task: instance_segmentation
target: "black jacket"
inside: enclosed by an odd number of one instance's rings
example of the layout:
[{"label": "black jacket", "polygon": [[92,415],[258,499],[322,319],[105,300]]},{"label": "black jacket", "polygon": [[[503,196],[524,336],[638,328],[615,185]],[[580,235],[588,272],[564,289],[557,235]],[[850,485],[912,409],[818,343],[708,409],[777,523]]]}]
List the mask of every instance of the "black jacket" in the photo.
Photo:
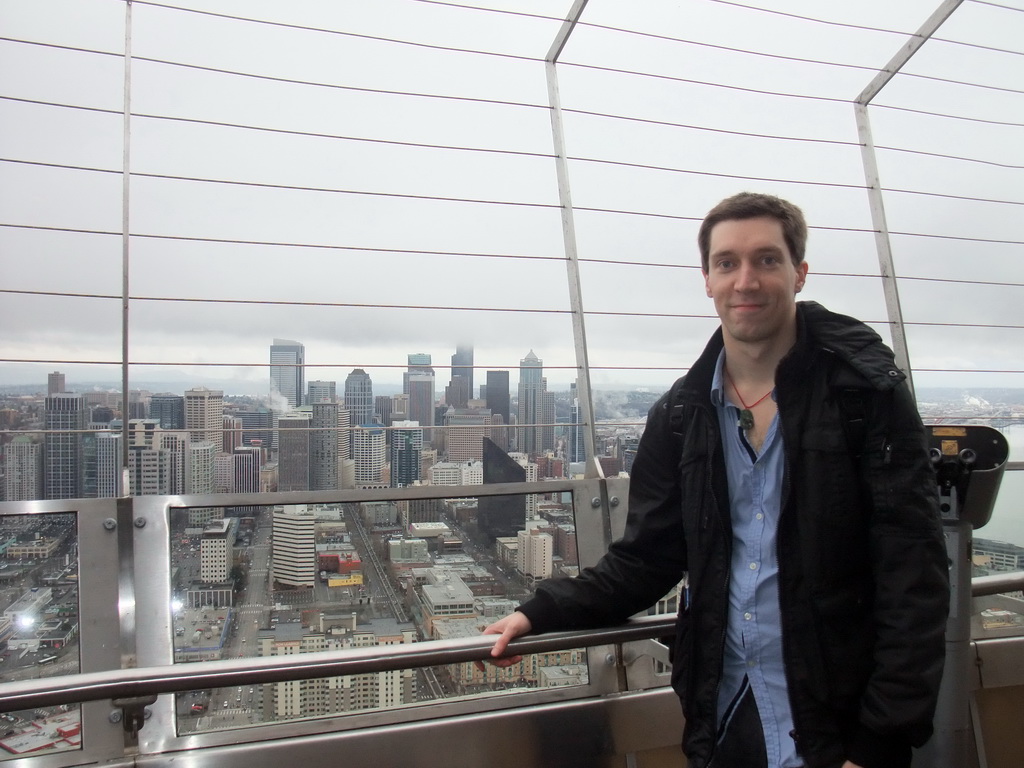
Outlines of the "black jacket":
[{"label": "black jacket", "polygon": [[[784,440],[785,463],[778,551],[785,665],[798,749],[808,768],[839,766],[845,759],[870,768],[908,764],[911,748],[928,740],[944,659],[944,632],[949,600],[947,562],[938,510],[936,481],[929,463],[924,429],[902,374],[877,334],[857,320],[830,312],[814,302],[798,303],[798,341],[776,370],[776,394]],[[650,606],[688,574],[689,606],[680,606],[673,662],[673,685],[681,699],[686,721],[683,745],[693,767],[702,768],[713,751],[717,700],[726,630],[732,537],[728,490],[718,419],[709,397],[712,377],[723,340],[719,329],[693,368],[652,407],[632,470],[626,531],[602,559],[575,579],[552,579],[539,584],[536,596],[521,607],[537,632],[615,624]]]}]

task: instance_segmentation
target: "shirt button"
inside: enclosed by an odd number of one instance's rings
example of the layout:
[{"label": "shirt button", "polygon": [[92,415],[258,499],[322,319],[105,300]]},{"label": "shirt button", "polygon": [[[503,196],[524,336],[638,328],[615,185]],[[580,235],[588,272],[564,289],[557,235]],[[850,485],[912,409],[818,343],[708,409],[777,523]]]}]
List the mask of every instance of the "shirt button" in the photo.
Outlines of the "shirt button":
[{"label": "shirt button", "polygon": [[752,570],[756,570],[758,566],[756,562],[751,562],[748,567]]},{"label": "shirt button", "polygon": [[750,668],[752,668],[756,666],[756,662],[752,661],[748,661],[746,665]]},{"label": "shirt button", "polygon": [[757,513],[756,515],[756,519],[759,520],[763,519],[764,516],[763,513]]},{"label": "shirt button", "polygon": [[746,612],[745,614],[744,612],[744,619],[749,621],[752,617],[752,615],[750,612]]}]

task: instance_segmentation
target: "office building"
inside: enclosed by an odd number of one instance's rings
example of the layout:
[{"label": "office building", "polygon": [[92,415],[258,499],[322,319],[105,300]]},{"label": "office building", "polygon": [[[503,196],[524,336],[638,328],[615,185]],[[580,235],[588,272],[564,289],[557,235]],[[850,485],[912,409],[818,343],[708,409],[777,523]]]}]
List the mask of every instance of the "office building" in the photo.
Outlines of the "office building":
[{"label": "office building", "polygon": [[[467,399],[473,399],[475,390],[474,385],[474,350],[472,345],[457,345],[456,351],[451,358],[451,377],[453,381],[457,377],[462,377],[465,381],[468,388],[467,393]],[[467,407],[464,405],[458,405],[455,407]],[[454,404],[449,401],[449,406]]]},{"label": "office building", "polygon": [[419,481],[421,476],[421,456],[423,445],[423,437],[417,421],[402,420],[394,423],[394,429],[391,434],[391,446],[390,451],[391,465],[390,486],[395,487],[403,487],[412,485]]},{"label": "office building", "polygon": [[433,437],[431,427],[435,426],[435,379],[433,374],[420,371],[407,373],[406,383],[409,403],[408,412],[408,420],[417,421],[424,430],[424,443],[429,444]]},{"label": "office building", "polygon": [[200,580],[208,584],[229,582],[234,556],[234,543],[237,520],[227,519],[221,519],[210,523],[204,529],[200,542]]},{"label": "office building", "polygon": [[429,469],[430,484],[435,485],[475,485],[483,483],[483,465],[481,461],[456,463],[452,462],[438,462],[431,465]]},{"label": "office building", "polygon": [[583,410],[580,403],[575,382],[570,387],[570,422],[566,452],[566,457],[569,463],[586,462],[585,429],[589,426],[583,423]]},{"label": "office building", "polygon": [[464,408],[468,407],[470,397],[468,380],[462,376],[453,376],[449,384],[445,389],[445,402],[446,406],[456,408]]},{"label": "office building", "polygon": [[548,533],[534,529],[518,531],[517,569],[525,576],[534,582],[551,577],[553,568],[553,537]]},{"label": "office building", "polygon": [[251,410],[240,410],[233,413],[234,418],[240,420],[242,424],[241,445],[246,446],[254,446],[276,450],[278,446],[276,429],[279,413],[271,409],[261,407]]},{"label": "office building", "polygon": [[186,428],[185,419],[184,396],[168,393],[155,394],[150,398],[149,411],[149,417],[158,421],[161,428],[168,430],[182,430]]},{"label": "office building", "polygon": [[243,421],[234,415],[224,415],[223,420],[222,432],[223,438],[223,451],[227,453],[233,452],[235,448],[244,445],[243,438]]},{"label": "office building", "polygon": [[321,402],[337,402],[336,381],[316,380],[308,382],[306,404],[310,405]]},{"label": "office building", "polygon": [[384,429],[376,425],[369,424],[360,426],[354,430],[353,457],[355,464],[355,483],[356,487],[381,485],[386,459],[386,447]]},{"label": "office building", "polygon": [[261,451],[258,447],[244,446],[235,449],[232,455],[233,461],[233,484],[232,491],[238,493],[260,493],[260,470],[262,466]]},{"label": "office building", "polygon": [[312,405],[311,429],[309,449],[310,490],[337,490],[339,486],[339,405],[335,402],[321,402]]},{"label": "office building", "polygon": [[66,391],[66,387],[65,374],[58,372],[53,372],[48,374],[47,381],[47,394],[51,395],[63,393]]},{"label": "office building", "polygon": [[120,432],[102,431],[95,434],[95,472],[96,498],[114,498],[122,495],[122,468],[123,464],[122,443],[123,437]]},{"label": "office building", "polygon": [[270,348],[270,388],[271,396],[278,395],[293,409],[301,406],[304,392],[304,346],[296,341],[275,338]]},{"label": "office building", "polygon": [[[392,426],[392,412],[393,396],[382,395],[384,396],[374,396],[374,421],[386,427]],[[390,445],[390,435],[388,441]]]},{"label": "office building", "polygon": [[81,394],[63,392],[47,396],[44,402],[44,498],[49,499],[77,498],[84,495],[84,474],[83,431],[86,427],[87,419],[86,400]]},{"label": "office building", "polygon": [[304,505],[290,505],[274,510],[272,532],[272,580],[277,585],[288,587],[314,587],[317,575],[316,532],[315,515]]},{"label": "office building", "polygon": [[493,414],[501,416],[504,424],[510,424],[510,401],[509,372],[501,370],[488,370],[486,374],[485,402],[487,407]]},{"label": "office building", "polygon": [[[518,494],[506,496],[480,496],[478,504],[478,524],[480,531],[486,534],[492,540],[499,537],[512,537],[525,528],[526,510],[526,495]],[[483,438],[483,483],[517,483],[525,482],[527,478],[526,469],[488,438]]]},{"label": "office building", "polygon": [[343,462],[352,458],[352,428],[351,413],[345,408],[339,405],[337,413],[338,439],[338,456],[339,462]]},{"label": "office building", "polygon": [[198,387],[184,391],[185,428],[189,433],[189,439],[193,442],[212,442],[217,448],[218,452],[223,450],[223,391],[202,387]]},{"label": "office building", "polygon": [[444,421],[445,454],[450,462],[478,461],[483,459],[483,438],[490,437],[491,425],[491,414],[489,410],[480,408],[468,408],[458,409],[450,408],[446,414]]},{"label": "office building", "polygon": [[1024,547],[1010,543],[974,537],[973,542],[973,556],[976,564],[992,572],[1007,572],[1024,570]]},{"label": "office building", "polygon": [[[225,459],[228,477],[224,482],[230,482],[233,467],[231,456],[219,454],[216,446],[209,442],[201,442],[197,443],[187,442],[188,462],[185,469],[186,494],[210,494],[218,490],[216,476],[218,455]],[[205,507],[201,508],[188,508],[188,519],[190,527],[203,527],[211,521],[223,517],[223,507]],[[225,487],[225,491],[230,489]]]},{"label": "office building", "polygon": [[190,494],[205,494],[214,493],[216,488],[215,479],[215,459],[218,453],[215,443],[205,441],[195,442],[190,441],[188,445],[189,462],[186,473],[186,492]]},{"label": "office building", "polygon": [[129,486],[130,495],[134,496],[149,495],[166,495],[169,491],[169,473],[170,457],[167,451],[142,444],[129,445],[128,452]]},{"label": "office building", "polygon": [[187,433],[182,431],[160,431],[157,446],[168,454],[168,493],[174,495],[188,493],[188,481],[190,454],[190,444]]},{"label": "office building", "polygon": [[43,444],[34,442],[27,436],[15,436],[11,442],[3,446],[5,474],[4,481],[4,501],[22,501],[37,500],[43,498]]},{"label": "office building", "polygon": [[346,377],[344,395],[344,407],[351,412],[351,423],[358,425],[374,423],[374,403],[372,391],[372,379],[363,369],[355,369]]},{"label": "office building", "polygon": [[[129,442],[129,446],[153,448],[158,447],[159,436],[162,432],[159,420],[147,419],[131,419],[128,423],[127,433]],[[112,423],[111,428],[116,429],[120,428],[120,422]]]},{"label": "office building", "polygon": [[520,372],[518,390],[518,405],[517,422],[519,426],[517,433],[517,450],[534,455],[542,450],[542,441],[539,427],[543,406],[542,392],[544,391],[543,364],[531,349],[526,357],[520,361]]},{"label": "office building", "polygon": [[305,491],[310,489],[310,471],[311,413],[295,412],[280,416],[278,423],[278,491]]}]

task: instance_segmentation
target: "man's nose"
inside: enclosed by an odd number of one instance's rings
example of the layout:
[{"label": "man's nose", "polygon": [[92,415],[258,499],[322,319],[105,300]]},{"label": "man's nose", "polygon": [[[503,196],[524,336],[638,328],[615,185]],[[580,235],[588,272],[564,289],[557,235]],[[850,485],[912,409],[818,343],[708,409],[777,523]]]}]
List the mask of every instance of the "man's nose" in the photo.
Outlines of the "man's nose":
[{"label": "man's nose", "polygon": [[754,265],[742,261],[738,268],[735,285],[738,290],[746,291],[755,290],[758,286],[758,276]]}]

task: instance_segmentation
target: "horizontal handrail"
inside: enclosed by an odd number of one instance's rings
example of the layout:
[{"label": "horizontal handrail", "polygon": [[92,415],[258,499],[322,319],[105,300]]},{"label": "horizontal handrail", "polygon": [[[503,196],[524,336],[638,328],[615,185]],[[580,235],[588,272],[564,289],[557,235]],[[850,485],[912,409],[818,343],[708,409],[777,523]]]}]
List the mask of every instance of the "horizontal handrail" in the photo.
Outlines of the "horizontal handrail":
[{"label": "horizontal handrail", "polygon": [[[127,497],[137,510],[166,506],[171,508],[186,507],[263,506],[334,504],[410,500],[437,500],[511,495],[544,494],[581,491],[585,484],[585,480],[560,478],[541,481],[446,485],[415,485],[395,488],[389,487],[316,491],[290,491],[172,495],[143,495]],[[0,502],[0,514],[17,514],[55,506],[53,501],[28,500],[13,502]],[[71,512],[78,503],[116,502],[113,496],[97,499],[71,499],[59,501],[60,506]]]},{"label": "horizontal handrail", "polygon": [[977,597],[1024,590],[1024,571],[1015,571],[1017,572],[1001,573],[984,576],[974,577],[971,584],[971,592],[973,597]]},{"label": "horizontal handrail", "polygon": [[[0,684],[0,712],[116,698],[165,694],[208,688],[242,686],[459,663],[489,659],[496,635],[481,635],[475,637],[304,654],[296,656],[223,660],[78,674]],[[633,618],[629,623],[614,627],[548,633],[516,639],[508,647],[508,655],[523,655],[652,639],[673,633],[675,625],[674,614]],[[972,595],[976,597],[1024,589],[1024,571],[973,578]]]},{"label": "horizontal handrail", "polygon": [[[293,656],[212,661],[67,675],[0,684],[0,711],[30,709],[106,699],[147,696],[211,688],[261,684],[450,664],[488,659],[497,635],[480,635],[475,637],[304,654]],[[638,617],[617,627],[549,633],[517,639],[509,644],[508,655],[522,655],[651,639],[673,633],[675,624],[675,615]]]}]

